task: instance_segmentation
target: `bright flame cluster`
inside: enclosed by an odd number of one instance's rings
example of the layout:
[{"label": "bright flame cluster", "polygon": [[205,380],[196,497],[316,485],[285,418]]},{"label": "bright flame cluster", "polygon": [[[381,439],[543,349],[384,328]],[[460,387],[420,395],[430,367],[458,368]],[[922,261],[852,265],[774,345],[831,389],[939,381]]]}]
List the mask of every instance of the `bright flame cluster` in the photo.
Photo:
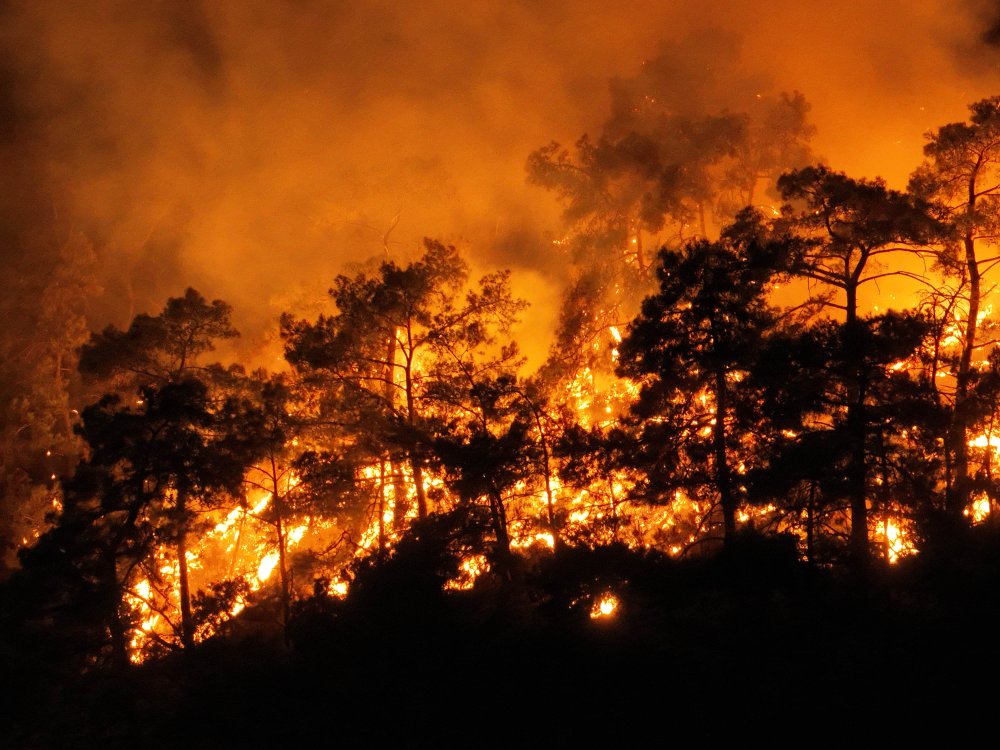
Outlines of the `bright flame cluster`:
[{"label": "bright flame cluster", "polygon": [[607,619],[616,616],[620,606],[620,601],[612,592],[606,592],[595,600],[590,611],[590,619]]}]

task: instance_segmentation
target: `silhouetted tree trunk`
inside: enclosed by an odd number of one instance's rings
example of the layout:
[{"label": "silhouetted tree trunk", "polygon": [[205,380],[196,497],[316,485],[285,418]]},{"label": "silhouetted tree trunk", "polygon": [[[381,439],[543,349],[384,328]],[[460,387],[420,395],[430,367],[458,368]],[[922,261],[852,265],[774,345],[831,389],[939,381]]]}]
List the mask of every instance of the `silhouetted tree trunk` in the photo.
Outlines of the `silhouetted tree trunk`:
[{"label": "silhouetted tree trunk", "polygon": [[[393,327],[388,334],[386,352],[383,396],[390,413],[395,410],[396,394],[395,384],[396,352],[397,346],[396,331]],[[397,530],[402,529],[408,512],[408,505],[405,481],[401,471],[394,471],[391,460],[388,464],[390,480],[393,491],[393,527]]]},{"label": "silhouetted tree trunk", "polygon": [[290,582],[286,559],[286,539],[284,523],[280,513],[278,513],[276,521],[276,527],[278,542],[278,558],[280,592],[282,612],[282,623],[287,644],[288,638],[287,628],[290,616]]},{"label": "silhouetted tree trunk", "polygon": [[807,502],[806,541],[806,560],[811,565],[815,564],[815,520],[816,504],[815,497],[816,485],[815,481],[810,481]]},{"label": "silhouetted tree trunk", "polygon": [[723,513],[724,538],[727,544],[731,544],[735,538],[737,527],[737,503],[732,491],[731,480],[727,450],[727,443],[725,422],[728,408],[728,392],[724,370],[720,370],[716,373],[715,382],[716,413],[713,428],[713,446],[717,486]]},{"label": "silhouetted tree trunk", "polygon": [[180,605],[181,615],[181,641],[184,648],[189,650],[194,644],[194,623],[192,614],[187,556],[187,525],[186,512],[187,490],[180,486],[177,490],[176,509],[177,525],[177,549]]},{"label": "silhouetted tree trunk", "polygon": [[637,227],[635,231],[635,235],[636,257],[638,269],[641,275],[646,275],[647,271],[647,265],[645,259],[641,227]]},{"label": "silhouetted tree trunk", "polygon": [[105,562],[106,594],[110,597],[107,605],[109,614],[108,627],[112,650],[112,663],[114,667],[121,670],[129,667],[131,663],[129,656],[129,641],[126,624],[122,619],[121,612],[122,592],[118,582],[117,557],[110,549],[106,556]]},{"label": "silhouetted tree trunk", "polygon": [[[427,517],[428,510],[426,492],[424,486],[424,480],[421,459],[416,450],[410,450],[410,462],[416,494],[418,518],[422,520]],[[417,427],[419,421],[414,396],[413,374],[412,369],[413,364],[411,356],[406,362],[404,370],[405,380],[405,392],[407,407],[408,421],[411,427]]]},{"label": "silhouetted tree trunk", "polygon": [[[956,518],[961,515],[969,500],[968,436],[969,424],[969,386],[972,369],[972,361],[976,344],[981,295],[981,276],[976,254],[974,234],[970,228],[963,238],[964,258],[968,274],[969,290],[969,309],[963,339],[963,344],[956,376],[956,384],[953,425],[950,437],[954,476],[952,489],[948,497],[948,509]],[[967,210],[970,223],[975,210],[976,202],[975,177],[971,177],[969,185],[969,199]]]},{"label": "silhouetted tree trunk", "polygon": [[962,259],[952,258],[948,241],[942,257],[943,264],[954,272],[959,270],[968,282],[968,314],[963,326],[962,347],[957,366],[954,371],[956,382],[951,426],[945,443],[952,475],[946,486],[946,510],[958,521],[969,502],[971,490],[968,443],[972,417],[969,391],[977,340],[982,294],[982,273],[990,268],[977,256],[975,240],[996,238],[998,230],[995,202],[1000,193],[1000,97],[993,97],[970,104],[970,116],[967,121],[947,124],[930,133],[924,148],[925,160],[910,177],[910,190],[936,202],[948,217],[948,222],[960,241]]},{"label": "silhouetted tree trunk", "polygon": [[386,474],[387,462],[382,458],[379,465],[379,478],[378,503],[377,509],[378,515],[378,557],[379,561],[383,560],[385,556],[387,543],[386,542],[385,513],[386,505],[386,491],[387,487]]},{"label": "silhouetted tree trunk", "polygon": [[[844,331],[844,361],[849,370],[847,389],[847,431],[850,442],[850,455],[848,473],[848,488],[851,513],[851,527],[849,545],[852,562],[859,568],[867,567],[870,556],[870,549],[868,533],[867,482],[867,460],[866,451],[867,433],[866,394],[863,380],[859,336],[859,323],[857,315],[857,282],[846,285],[846,317]],[[859,270],[865,266],[863,262],[858,265]]]},{"label": "silhouetted tree trunk", "polygon": [[[539,437],[539,442],[542,453],[542,468],[544,475],[546,502],[546,518],[549,531],[552,536],[554,549],[558,549],[560,544],[559,533],[555,516],[555,500],[552,486],[551,453],[548,438],[541,416],[541,412],[531,397],[520,391],[518,395],[529,406]],[[614,499],[611,506],[614,512]],[[617,529],[617,519],[615,519],[615,526]]]},{"label": "silhouetted tree trunk", "polygon": [[491,481],[490,485],[489,498],[492,523],[497,542],[497,555],[502,575],[509,581],[512,577],[512,561],[510,543],[505,506],[501,495]]}]

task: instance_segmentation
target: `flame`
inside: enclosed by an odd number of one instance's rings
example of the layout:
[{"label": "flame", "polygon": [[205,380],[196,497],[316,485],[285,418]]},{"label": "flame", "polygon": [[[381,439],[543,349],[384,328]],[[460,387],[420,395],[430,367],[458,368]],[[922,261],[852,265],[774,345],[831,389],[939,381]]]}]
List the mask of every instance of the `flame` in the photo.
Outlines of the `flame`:
[{"label": "flame", "polygon": [[963,514],[971,519],[974,524],[982,523],[988,519],[991,513],[991,504],[989,498],[984,494],[975,498],[969,507],[964,510]]},{"label": "flame", "polygon": [[[719,510],[712,497],[690,496],[678,489],[665,505],[646,505],[629,499],[640,477],[628,470],[614,469],[582,486],[567,486],[556,468],[550,479],[550,494],[536,483],[521,481],[505,496],[511,549],[520,554],[545,555],[557,545],[550,513],[555,508],[559,535],[580,544],[623,543],[634,549],[658,548],[678,557],[697,547],[709,527],[717,527]],[[191,544],[188,559],[200,586],[228,578],[242,578],[251,594],[232,603],[228,616],[235,617],[272,584],[280,558],[267,517],[273,513],[271,493],[254,491],[243,506],[219,510],[207,532]],[[299,518],[285,530],[286,552],[296,549],[319,550],[332,535],[349,534],[352,551],[339,559],[370,554],[381,545],[389,555],[417,513],[415,480],[410,466],[396,462],[366,466],[360,474],[372,490],[372,509],[350,529],[342,518]],[[603,429],[615,425],[639,396],[640,383],[610,375],[598,366],[580,368],[558,393],[551,417],[556,424],[568,408],[585,429]],[[159,552],[151,575],[135,584],[128,600],[139,622],[133,641],[133,651],[140,654],[154,638],[173,639],[170,622],[177,619],[177,570],[168,550]],[[872,512],[870,536],[890,564],[915,551],[913,531],[901,508]],[[775,504],[739,508],[738,523],[794,532],[804,539],[802,522],[794,516],[782,516]],[[485,555],[468,553],[460,559],[456,576],[445,584],[450,592],[470,590],[491,569]],[[449,495],[444,478],[425,467],[423,489],[438,505],[431,510],[454,508],[457,501]],[[342,598],[349,593],[350,577],[331,563],[317,572],[330,596]],[[624,336],[618,325],[607,325],[607,332],[588,345],[598,355],[613,362]],[[709,391],[694,394],[704,415],[691,429],[706,437],[711,435],[716,406]],[[617,595],[606,591],[591,603],[590,616],[595,619],[616,617],[621,607]],[[1000,452],[1000,435],[983,434],[970,441],[970,446]],[[989,514],[989,500],[977,497],[966,514],[979,523]],[[898,373],[918,365],[902,359],[887,366]],[[735,476],[749,472],[749,467],[734,456]],[[305,594],[304,581],[293,581],[293,595]],[[289,473],[286,492],[299,485],[299,477]],[[739,382],[746,373],[729,373],[731,382]],[[794,440],[798,433],[786,429],[784,436]],[[846,516],[830,523],[847,524]],[[594,319],[608,320],[603,312]],[[206,630],[199,639],[212,634]]]},{"label": "flame", "polygon": [[262,583],[268,579],[279,561],[279,553],[275,551],[267,554],[261,561],[256,572],[257,579]]},{"label": "flame", "polygon": [[349,586],[347,581],[339,579],[334,579],[328,587],[328,592],[329,594],[338,598],[345,598],[348,592]]},{"label": "flame", "polygon": [[526,549],[538,545],[549,549],[553,549],[555,545],[555,540],[553,535],[549,532],[540,532],[517,536],[511,540],[511,549]]},{"label": "flame", "polygon": [[984,433],[975,437],[968,443],[970,447],[979,448],[990,448],[995,453],[1000,454],[1000,435],[989,433]]},{"label": "flame", "polygon": [[870,524],[869,528],[875,545],[883,550],[885,560],[890,564],[894,564],[905,557],[918,553],[913,537],[913,523],[902,514],[902,509],[893,504],[890,508],[881,513],[881,518],[875,517]]},{"label": "flame", "polygon": [[737,518],[738,522],[744,524],[755,521],[762,520],[767,520],[777,509],[774,504],[769,504],[759,507],[751,506],[740,508],[737,512]]},{"label": "flame", "polygon": [[[222,509],[208,515],[208,530],[200,534],[192,532],[186,557],[192,594],[227,579],[243,580],[250,597],[239,593],[229,607],[227,617],[235,617],[251,603],[251,599],[272,579],[281,557],[275,546],[275,530],[263,517],[273,499],[270,493],[256,490],[251,492],[246,504]],[[131,647],[133,661],[143,662],[151,648],[165,648],[177,643],[178,637],[180,587],[175,551],[168,547],[160,547],[154,554],[154,562],[130,589],[124,600],[140,624],[133,633]],[[284,535],[286,554],[303,545],[315,545],[333,531],[333,521],[305,517],[298,524],[286,527]],[[196,643],[215,633],[213,624],[201,624],[195,634]],[[285,483],[289,491],[300,483],[300,478],[290,474]]]},{"label": "flame", "polygon": [[458,576],[446,582],[445,588],[449,590],[461,591],[471,589],[475,584],[477,578],[491,569],[485,555],[477,554],[463,559],[460,563]]},{"label": "flame", "polygon": [[619,599],[612,592],[606,592],[599,597],[594,603],[590,611],[590,619],[602,619],[611,618],[615,616],[619,609],[620,603]]}]

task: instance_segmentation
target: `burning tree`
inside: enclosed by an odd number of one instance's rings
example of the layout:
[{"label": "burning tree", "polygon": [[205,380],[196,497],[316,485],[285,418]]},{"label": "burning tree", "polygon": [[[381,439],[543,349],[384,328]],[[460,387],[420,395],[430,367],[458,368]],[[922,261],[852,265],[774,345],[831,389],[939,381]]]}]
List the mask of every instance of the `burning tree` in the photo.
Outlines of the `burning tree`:
[{"label": "burning tree", "polygon": [[[782,216],[773,222],[776,241],[783,245],[790,242],[795,246],[790,268],[793,274],[821,286],[816,298],[823,306],[843,311],[842,330],[834,338],[839,349],[836,381],[843,387],[842,410],[850,456],[845,470],[851,517],[850,548],[857,565],[864,565],[869,556],[868,523],[868,480],[870,469],[866,454],[870,436],[870,399],[869,340],[879,319],[864,320],[859,314],[859,290],[899,271],[885,266],[882,260],[903,250],[927,246],[941,230],[924,203],[910,195],[887,189],[882,181],[857,180],[819,165],[795,171],[781,177],[777,183],[784,199],[793,202],[783,209]],[[913,353],[915,346],[903,350]]]},{"label": "burning tree", "polygon": [[[226,405],[217,388],[227,375],[220,366],[200,366],[198,356],[213,349],[215,340],[237,336],[229,321],[230,308],[220,301],[209,303],[191,288],[181,298],[171,298],[159,316],[139,315],[125,332],[111,326],[82,348],[81,371],[117,386],[124,395],[108,395],[84,411],[80,432],[88,451],[67,487],[66,499],[56,524],[34,560],[43,560],[46,555],[66,558],[67,568],[77,568],[77,577],[99,590],[115,662],[129,658],[128,626],[137,608],[157,611],[169,624],[178,643],[190,648],[196,632],[189,581],[189,536],[196,527],[196,508],[213,504],[216,493],[238,493],[244,460],[224,428]],[[173,549],[173,562],[166,565],[177,579],[165,581],[162,549]]]},{"label": "burning tree", "polygon": [[481,499],[485,499],[494,543],[492,558],[497,569],[504,578],[511,579],[514,567],[511,545],[509,505],[518,488],[532,479],[534,461],[530,455],[535,444],[532,439],[533,421],[518,393],[514,376],[472,379],[461,390],[465,407],[460,411],[461,417],[448,419],[440,423],[436,449],[448,474],[449,484],[465,508],[474,512]]},{"label": "burning tree", "polygon": [[[614,352],[621,328],[638,312],[640,300],[651,291],[650,247],[681,246],[691,238],[710,239],[742,209],[765,196],[774,201],[776,179],[783,171],[807,164],[811,157],[809,142],[814,130],[808,120],[809,105],[800,93],[771,94],[764,82],[739,78],[739,41],[714,32],[695,35],[647,62],[636,75],[611,81],[611,112],[598,137],[582,136],[571,149],[554,142],[530,154],[527,165],[529,181],[555,193],[562,203],[566,234],[554,243],[556,251],[569,252],[574,269],[545,378],[568,385],[571,391],[587,393],[580,401],[610,406],[615,415],[623,411],[624,393],[616,393]],[[692,60],[703,60],[708,49],[716,66],[692,65]]]},{"label": "burning tree", "polygon": [[[330,292],[338,310],[335,315],[320,317],[316,322],[296,321],[286,315],[281,322],[288,360],[324,391],[326,418],[338,422],[367,452],[381,479],[380,507],[391,514],[398,531],[411,513],[410,495],[416,499],[415,516],[423,519],[430,513],[428,467],[435,462],[434,436],[458,414],[483,414],[474,395],[484,383],[514,371],[519,361],[516,347],[496,337],[506,334],[524,303],[511,297],[508,274],[502,272],[482,277],[476,291],[465,291],[469,271],[455,248],[427,239],[421,259],[402,267],[391,261],[383,262],[376,275],[339,276]],[[379,511],[380,539],[385,540],[384,511]],[[391,502],[385,493],[392,484]]]},{"label": "burning tree", "polygon": [[[680,244],[696,235],[704,239],[764,194],[775,197],[774,183],[783,172],[809,164],[811,157],[809,141],[816,129],[808,122],[809,105],[800,93],[761,93],[767,88],[761,81],[744,81],[724,92],[720,90],[717,71],[739,68],[738,41],[711,32],[686,39],[687,53],[665,50],[633,76],[611,81],[611,112],[598,138],[580,137],[572,152],[554,142],[533,152],[528,159],[528,180],[555,192],[561,198],[570,232],[567,241],[583,266],[614,258],[617,264],[634,266],[643,275],[649,266],[645,252],[646,242]],[[691,59],[702,59],[709,48],[718,64],[709,69],[691,65]]]},{"label": "burning tree", "polygon": [[[887,543],[889,527],[901,534],[903,514],[926,514],[935,496],[934,482],[939,466],[935,442],[941,436],[942,416],[932,400],[929,382],[899,366],[923,345],[928,329],[927,320],[911,311],[859,318],[851,329],[827,319],[771,332],[764,342],[750,380],[759,397],[763,416],[760,433],[762,462],[751,471],[747,482],[756,501],[773,503],[785,517],[782,526],[804,536],[806,559],[828,561],[839,557],[839,537],[849,538],[851,555],[857,563],[859,536],[866,542],[862,560],[867,560],[869,535],[875,518],[881,523],[880,538]],[[856,496],[860,461],[866,512],[870,506],[875,516],[857,533]],[[905,550],[892,548],[883,556],[890,561]],[[845,529],[844,512],[850,512],[851,526]],[[860,418],[864,436],[858,436]]]},{"label": "burning tree", "polygon": [[[213,434],[217,419],[206,385],[191,379],[141,388],[142,404],[137,408],[123,406],[118,396],[109,396],[84,411],[81,432],[89,453],[67,485],[65,501],[58,522],[26,560],[29,565],[58,565],[71,572],[74,585],[66,587],[80,598],[69,603],[72,609],[86,606],[87,597],[100,603],[95,612],[109,633],[112,661],[122,665],[129,660],[137,599],[165,617],[180,645],[193,646],[196,627],[192,612],[188,572],[188,540],[194,526],[196,504],[209,502],[215,492],[238,492],[244,465],[226,437]],[[171,568],[176,570],[179,588],[175,595],[172,579],[164,585],[160,559],[155,553],[163,547],[175,550]],[[175,606],[181,615],[176,622],[170,618]],[[103,638],[90,645],[99,653]]]},{"label": "burning tree", "polygon": [[952,233],[937,255],[940,267],[946,276],[957,281],[951,303],[947,309],[946,330],[954,332],[959,354],[949,362],[955,391],[951,396],[953,419],[946,446],[948,463],[946,507],[956,519],[967,509],[972,488],[968,456],[976,407],[971,402],[976,361],[982,346],[980,326],[989,309],[984,307],[984,276],[998,261],[997,257],[983,257],[982,245],[993,245],[1000,230],[1000,115],[1000,96],[971,104],[969,121],[945,125],[928,135],[924,151],[926,160],[911,176],[910,189],[935,203]]},{"label": "burning tree", "polygon": [[661,250],[658,270],[659,290],[644,301],[641,313],[630,325],[619,349],[618,373],[642,384],[633,412],[641,420],[638,455],[647,478],[641,491],[648,499],[659,502],[679,491],[720,504],[725,541],[731,543],[737,531],[737,514],[744,490],[737,479],[751,461],[747,446],[758,423],[745,382],[768,330],[777,324],[778,316],[768,299],[782,260],[771,253],[776,245],[762,246],[754,242],[743,243],[727,238],[718,242],[694,241],[679,251]]},{"label": "burning tree", "polygon": [[[365,496],[365,487],[358,481],[359,467],[348,458],[348,446],[336,428],[319,423],[307,389],[286,375],[271,375],[259,370],[241,383],[242,397],[234,401],[227,417],[229,434],[238,442],[246,460],[243,484],[257,499],[240,520],[242,526],[247,516],[265,526],[273,536],[266,546],[273,549],[261,564],[271,560],[278,571],[278,589],[282,627],[287,631],[291,608],[296,591],[289,555],[291,547],[311,530],[314,542],[336,519],[347,525],[338,515],[347,515],[360,504],[354,496]],[[336,539],[318,554],[331,553],[338,545]],[[240,554],[238,537],[233,559]]]}]

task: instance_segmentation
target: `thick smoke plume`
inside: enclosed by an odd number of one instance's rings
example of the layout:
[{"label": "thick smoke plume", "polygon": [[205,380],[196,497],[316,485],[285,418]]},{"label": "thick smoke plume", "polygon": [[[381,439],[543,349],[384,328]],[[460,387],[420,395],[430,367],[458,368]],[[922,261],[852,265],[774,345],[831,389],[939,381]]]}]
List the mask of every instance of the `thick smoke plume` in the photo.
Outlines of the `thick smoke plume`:
[{"label": "thick smoke plume", "polygon": [[[40,241],[43,226],[88,236],[98,251],[103,298],[89,312],[94,328],[158,307],[188,284],[234,303],[250,357],[280,310],[319,297],[335,273],[373,257],[409,258],[425,234],[464,246],[480,267],[511,266],[520,293],[531,298],[530,331],[552,327],[565,263],[553,250],[546,232],[558,230],[558,209],[551,196],[524,183],[526,154],[553,139],[569,144],[585,132],[597,133],[610,115],[609,79],[627,79],[664,52],[685,63],[690,87],[676,96],[678,106],[723,108],[747,95],[747,88],[802,91],[813,106],[817,150],[835,167],[859,176],[882,175],[899,187],[919,160],[923,131],[964,117],[966,103],[999,92],[994,3],[898,0],[836,3],[810,1],[623,3],[592,0],[397,3],[365,1],[94,0],[64,3],[8,2],[0,6],[0,154],[4,162],[1,209],[3,257],[19,273],[45,273],[61,240]],[[548,343],[523,342],[537,358]]]}]

